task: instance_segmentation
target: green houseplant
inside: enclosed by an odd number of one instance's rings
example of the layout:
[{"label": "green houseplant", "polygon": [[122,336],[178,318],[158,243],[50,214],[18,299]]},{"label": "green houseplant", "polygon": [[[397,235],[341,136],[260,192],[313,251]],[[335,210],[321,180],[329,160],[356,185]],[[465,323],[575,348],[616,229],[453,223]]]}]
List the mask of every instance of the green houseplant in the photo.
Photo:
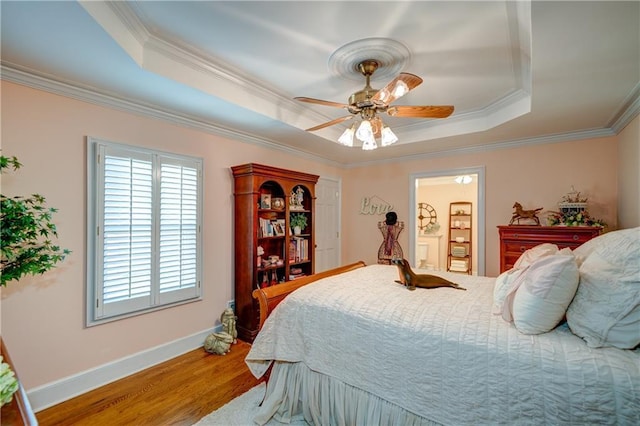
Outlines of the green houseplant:
[{"label": "green houseplant", "polygon": [[[71,252],[66,249],[62,249],[51,241],[52,236],[57,238],[56,226],[52,221],[52,216],[58,210],[46,206],[46,201],[44,197],[35,193],[28,197],[18,196],[10,197],[0,194],[0,239],[1,243],[0,258],[0,285],[5,287],[8,281],[18,280],[25,275],[34,275],[41,274],[51,269]],[[0,174],[8,168],[15,170],[19,169],[21,165],[16,157],[10,157],[0,156]]]},{"label": "green houseplant", "polygon": [[305,228],[307,225],[307,218],[305,214],[301,213],[295,213],[290,215],[290,225],[294,230],[294,234],[299,235],[301,230]]}]

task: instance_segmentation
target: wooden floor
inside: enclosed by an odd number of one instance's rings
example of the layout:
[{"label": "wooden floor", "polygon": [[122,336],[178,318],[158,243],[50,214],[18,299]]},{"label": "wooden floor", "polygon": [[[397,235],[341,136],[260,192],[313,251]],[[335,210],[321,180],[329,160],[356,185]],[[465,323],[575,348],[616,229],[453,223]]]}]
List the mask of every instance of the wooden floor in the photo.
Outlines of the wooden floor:
[{"label": "wooden floor", "polygon": [[201,348],[57,405],[35,414],[41,426],[56,425],[106,425],[110,426],[123,425],[154,425],[192,425],[203,417],[259,383],[248,370],[244,360],[250,348],[249,344],[240,341],[232,346],[231,352],[223,356],[209,354]]}]

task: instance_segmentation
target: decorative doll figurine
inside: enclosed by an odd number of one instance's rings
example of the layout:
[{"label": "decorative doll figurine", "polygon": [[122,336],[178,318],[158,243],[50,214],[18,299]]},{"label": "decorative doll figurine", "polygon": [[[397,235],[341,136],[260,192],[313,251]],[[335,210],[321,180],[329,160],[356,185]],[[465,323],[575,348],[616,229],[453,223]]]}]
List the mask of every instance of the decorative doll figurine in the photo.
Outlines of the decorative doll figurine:
[{"label": "decorative doll figurine", "polygon": [[304,189],[298,185],[291,193],[290,200],[290,210],[303,210],[304,206]]},{"label": "decorative doll figurine", "polygon": [[400,259],[404,258],[402,249],[397,240],[399,235],[404,227],[404,222],[397,222],[397,214],[393,211],[386,213],[386,221],[378,223],[378,227],[383,236],[383,242],[379,248],[378,253],[378,264],[392,264],[392,259]]}]

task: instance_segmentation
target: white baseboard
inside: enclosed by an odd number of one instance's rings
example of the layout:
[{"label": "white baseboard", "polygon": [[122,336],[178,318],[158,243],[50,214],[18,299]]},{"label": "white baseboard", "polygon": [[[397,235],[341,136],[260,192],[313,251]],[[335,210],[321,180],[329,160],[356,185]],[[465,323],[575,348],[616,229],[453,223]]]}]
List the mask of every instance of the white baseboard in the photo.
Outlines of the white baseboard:
[{"label": "white baseboard", "polygon": [[202,346],[205,339],[210,333],[221,331],[221,324],[214,329],[205,330],[197,333],[126,357],[68,377],[30,389],[26,394],[34,412],[40,411],[67,400],[160,363],[171,359]]}]

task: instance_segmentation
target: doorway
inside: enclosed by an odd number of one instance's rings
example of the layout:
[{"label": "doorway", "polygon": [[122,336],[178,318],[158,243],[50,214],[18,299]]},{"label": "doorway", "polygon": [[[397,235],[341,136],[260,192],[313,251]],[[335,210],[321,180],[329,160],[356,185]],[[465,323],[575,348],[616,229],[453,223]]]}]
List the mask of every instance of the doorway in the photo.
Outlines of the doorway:
[{"label": "doorway", "polygon": [[[485,170],[483,166],[475,167],[443,170],[439,171],[418,173],[410,175],[409,236],[409,258],[413,266],[434,270],[447,271],[447,261],[449,218],[449,206],[451,202],[466,201],[471,202],[473,207],[472,242],[472,275],[485,275]],[[419,220],[419,216],[427,216],[432,215],[434,209],[439,227],[438,231],[424,232],[428,219]],[[425,213],[425,204],[430,206],[429,214]]]}]

